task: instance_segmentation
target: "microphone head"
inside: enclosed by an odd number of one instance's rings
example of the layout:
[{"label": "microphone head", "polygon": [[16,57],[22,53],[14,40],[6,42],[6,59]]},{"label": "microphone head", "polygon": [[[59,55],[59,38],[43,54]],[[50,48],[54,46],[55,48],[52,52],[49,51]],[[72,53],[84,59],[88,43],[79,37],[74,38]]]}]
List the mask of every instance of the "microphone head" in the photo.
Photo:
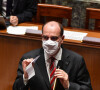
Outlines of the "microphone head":
[{"label": "microphone head", "polygon": [[62,68],[63,66],[63,62],[64,61],[60,60],[58,62],[57,68]]}]

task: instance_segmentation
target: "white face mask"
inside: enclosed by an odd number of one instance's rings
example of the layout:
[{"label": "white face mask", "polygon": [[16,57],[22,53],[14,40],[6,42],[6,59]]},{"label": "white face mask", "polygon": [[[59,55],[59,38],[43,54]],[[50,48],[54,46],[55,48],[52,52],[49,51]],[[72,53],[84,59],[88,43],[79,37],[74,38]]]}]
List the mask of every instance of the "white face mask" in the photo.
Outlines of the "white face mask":
[{"label": "white face mask", "polygon": [[54,55],[57,51],[59,48],[59,42],[50,40],[43,40],[42,43],[43,48],[45,52],[49,55]]}]

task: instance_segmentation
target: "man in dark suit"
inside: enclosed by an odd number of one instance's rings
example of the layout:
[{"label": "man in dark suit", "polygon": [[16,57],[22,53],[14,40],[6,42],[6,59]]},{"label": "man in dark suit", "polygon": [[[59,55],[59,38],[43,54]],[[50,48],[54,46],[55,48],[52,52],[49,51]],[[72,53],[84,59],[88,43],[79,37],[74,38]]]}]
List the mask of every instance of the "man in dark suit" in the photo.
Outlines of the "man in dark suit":
[{"label": "man in dark suit", "polygon": [[[54,61],[54,64],[53,65],[57,67],[54,72],[54,77],[53,77],[55,82],[53,84],[53,89],[55,86],[55,90],[92,90],[91,82],[90,81],[90,77],[84,61],[83,57],[72,51],[66,49],[61,46],[61,45],[63,42],[64,38],[63,33],[63,29],[62,25],[57,22],[53,21],[50,21],[43,26],[42,31],[42,44],[43,48],[35,50],[33,50],[25,54],[24,54],[19,63],[17,74],[17,77],[15,81],[13,86],[13,90],[28,90],[29,87],[30,89],[31,90],[53,90],[51,86],[52,85],[51,80],[51,75],[50,71],[51,65],[51,57],[52,57],[56,60],[52,60]],[[33,71],[34,75],[29,79],[28,80],[29,75],[26,70],[26,67],[30,64],[33,59],[34,58],[38,56],[40,56],[37,60],[33,65],[33,69],[36,71]]]},{"label": "man in dark suit", "polygon": [[19,23],[28,21],[32,21],[33,14],[34,15],[36,15],[37,7],[37,0],[0,0],[0,14],[4,16],[5,17],[9,17],[10,19],[10,23],[15,26]]}]

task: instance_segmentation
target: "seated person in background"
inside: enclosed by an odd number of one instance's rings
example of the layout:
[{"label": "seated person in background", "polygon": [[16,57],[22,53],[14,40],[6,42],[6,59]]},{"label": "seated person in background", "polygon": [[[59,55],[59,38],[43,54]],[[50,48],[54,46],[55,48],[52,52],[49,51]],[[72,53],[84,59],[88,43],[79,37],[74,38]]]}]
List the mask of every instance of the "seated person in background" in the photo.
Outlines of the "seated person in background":
[{"label": "seated person in background", "polygon": [[10,23],[15,26],[19,24],[18,23],[29,21],[33,21],[32,20],[33,15],[36,15],[37,7],[37,0],[0,0],[0,14],[4,16],[6,19],[8,17],[10,19]]},{"label": "seated person in background", "polygon": [[[92,90],[91,82],[90,81],[90,77],[84,60],[83,57],[76,53],[67,49],[63,48],[62,44],[64,39],[63,30],[63,28],[61,24],[57,22],[53,21],[51,21],[47,23],[42,27],[42,44],[43,48],[35,50],[33,50],[25,54],[24,54],[19,63],[17,74],[17,77],[15,81],[13,86],[13,90],[28,90],[29,87],[30,89],[31,90],[53,90],[54,86],[54,81],[56,80],[55,90]],[[33,77],[31,77],[28,81],[28,73],[26,72],[26,68],[33,59],[31,58],[34,58],[39,55],[41,55],[40,56],[34,64],[33,66],[35,71],[32,73],[34,73]]]}]

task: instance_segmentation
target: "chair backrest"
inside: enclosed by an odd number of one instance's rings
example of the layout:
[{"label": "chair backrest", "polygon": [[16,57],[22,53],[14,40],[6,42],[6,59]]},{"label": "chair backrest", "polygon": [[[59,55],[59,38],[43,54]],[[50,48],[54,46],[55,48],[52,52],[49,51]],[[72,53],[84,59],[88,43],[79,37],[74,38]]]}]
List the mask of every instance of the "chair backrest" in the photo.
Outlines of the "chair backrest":
[{"label": "chair backrest", "polygon": [[45,3],[45,0],[41,0],[41,3]]},{"label": "chair backrest", "polygon": [[[43,23],[53,20],[57,21],[61,23],[62,23],[63,18],[68,19],[68,21],[66,25],[70,27],[71,25],[72,10],[72,7],[63,6],[59,5],[47,4],[40,4],[39,2],[38,6],[37,15],[37,22],[39,23]],[[45,17],[45,21],[44,18],[43,17]],[[40,22],[43,21],[45,22]]]},{"label": "chair backrest", "polygon": [[45,3],[45,0],[37,0],[38,2],[39,4],[39,2],[44,3]]},{"label": "chair backrest", "polygon": [[94,30],[100,30],[100,9],[92,8],[86,8],[86,27],[88,30],[89,26],[89,20],[91,19],[95,19],[95,23]]}]

